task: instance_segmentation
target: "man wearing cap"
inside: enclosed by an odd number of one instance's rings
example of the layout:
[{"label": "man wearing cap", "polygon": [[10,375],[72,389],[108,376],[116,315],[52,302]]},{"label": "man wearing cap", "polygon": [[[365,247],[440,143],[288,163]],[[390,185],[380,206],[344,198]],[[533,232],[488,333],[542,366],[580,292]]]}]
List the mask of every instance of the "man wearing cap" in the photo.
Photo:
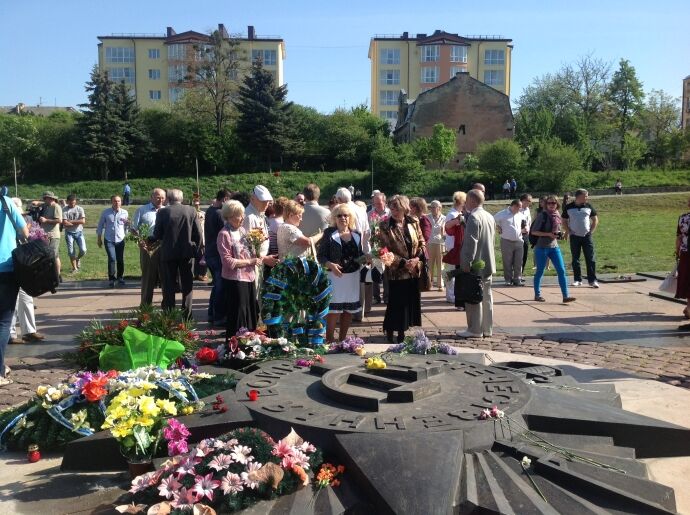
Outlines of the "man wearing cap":
[{"label": "man wearing cap", "polygon": [[[268,278],[270,273],[270,269],[278,263],[277,257],[268,255],[269,245],[268,222],[265,213],[269,203],[273,198],[267,188],[262,185],[258,185],[253,188],[250,199],[250,203],[245,210],[245,216],[243,226],[247,232],[256,229],[260,230],[264,235],[265,239],[261,245],[260,256],[264,265],[264,279]],[[260,286],[257,282],[260,274],[256,273],[257,283],[257,292],[260,292]]]},{"label": "man wearing cap", "polygon": [[[150,245],[145,240],[141,239],[139,244],[140,260],[140,264],[142,276],[141,285],[141,305],[150,305],[153,301],[153,293],[157,283],[163,284],[160,269],[160,254],[158,245]],[[165,190],[158,188],[154,188],[150,198],[150,202],[138,208],[134,215],[131,228],[132,232],[141,235],[140,231],[144,226],[148,226],[148,235],[152,234],[156,224],[157,214],[162,207],[165,201]]]},{"label": "man wearing cap", "polygon": [[310,237],[315,235],[325,230],[330,225],[330,211],[326,208],[319,205],[320,189],[317,184],[310,183],[303,189],[303,195],[305,199],[303,216],[299,228],[305,236]]},{"label": "man wearing cap", "polygon": [[47,191],[43,193],[44,205],[41,215],[38,220],[41,227],[46,233],[49,239],[48,243],[54,254],[56,261],[57,271],[61,281],[60,271],[61,265],[59,255],[60,233],[60,227],[63,217],[62,209],[57,202],[58,198],[52,191]]},{"label": "man wearing cap", "polygon": [[111,207],[104,210],[101,214],[97,227],[97,245],[100,249],[105,241],[105,248],[108,259],[108,267],[109,287],[114,288],[116,279],[119,286],[124,286],[125,282],[123,278],[124,272],[124,253],[126,230],[129,223],[127,211],[121,208],[122,201],[120,196],[114,194],[111,198]]},{"label": "man wearing cap", "polygon": [[67,207],[63,212],[62,216],[68,255],[69,255],[72,269],[72,273],[78,272],[80,268],[80,259],[86,254],[86,245],[83,233],[83,226],[85,222],[85,213],[83,208],[77,205],[77,196],[71,193],[67,198]]}]

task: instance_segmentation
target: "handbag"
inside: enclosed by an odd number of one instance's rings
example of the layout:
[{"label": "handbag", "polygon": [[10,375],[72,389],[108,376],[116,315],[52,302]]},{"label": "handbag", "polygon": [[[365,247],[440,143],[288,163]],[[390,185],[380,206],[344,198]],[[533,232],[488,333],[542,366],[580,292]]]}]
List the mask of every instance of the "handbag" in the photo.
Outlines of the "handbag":
[{"label": "handbag", "polygon": [[675,295],[677,290],[678,266],[677,262],[672,272],[668,273],[665,278],[659,286],[659,290],[665,292],[670,293]]},{"label": "handbag", "polygon": [[59,278],[56,266],[56,260],[52,249],[41,240],[27,240],[19,229],[11,215],[4,196],[0,196],[3,211],[13,226],[19,243],[12,253],[14,272],[17,282],[22,289],[33,298],[49,291],[54,294],[59,284]]},{"label": "handbag", "polygon": [[420,270],[420,274],[418,279],[419,287],[420,292],[430,291],[432,287],[432,280],[430,274],[427,260],[424,258],[420,260],[421,265]]},{"label": "handbag", "polygon": [[455,298],[457,303],[458,301],[471,304],[478,304],[482,302],[483,298],[483,282],[481,276],[470,272],[469,273],[461,272],[456,275],[455,280]]}]

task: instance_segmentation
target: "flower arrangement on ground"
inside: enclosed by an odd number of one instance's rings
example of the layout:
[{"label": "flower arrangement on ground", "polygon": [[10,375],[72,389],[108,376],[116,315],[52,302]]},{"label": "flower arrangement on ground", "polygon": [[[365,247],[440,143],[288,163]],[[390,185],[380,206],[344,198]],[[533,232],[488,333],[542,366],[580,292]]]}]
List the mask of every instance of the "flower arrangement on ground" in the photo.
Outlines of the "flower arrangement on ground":
[{"label": "flower arrangement on ground", "polygon": [[405,354],[437,354],[458,355],[458,350],[446,343],[440,343],[432,341],[427,337],[422,329],[417,329],[413,336],[407,336],[402,343],[391,345],[386,352]]},{"label": "flower arrangement on ground", "polygon": [[229,339],[227,343],[222,344],[214,348],[210,347],[203,347],[196,353],[195,357],[200,364],[206,364],[215,363],[237,369],[246,369],[264,361],[280,359],[293,359],[303,357],[309,358],[316,354],[320,354],[324,352],[323,348],[299,347],[296,343],[288,341],[285,337],[272,338],[260,329],[250,331],[241,327],[237,334]]},{"label": "flower arrangement on ground", "polygon": [[12,450],[25,450],[30,443],[37,443],[43,451],[59,449],[68,442],[99,430],[106,419],[106,410],[110,400],[123,391],[133,388],[145,389],[154,398],[174,402],[180,415],[189,414],[200,408],[197,399],[234,387],[236,380],[232,375],[211,375],[198,372],[191,368],[163,370],[151,367],[145,367],[122,373],[82,371],[71,375],[65,381],[52,385],[39,385],[34,398],[22,405],[0,413],[0,445]]},{"label": "flower arrangement on ground", "polygon": [[334,342],[329,345],[328,349],[328,353],[348,353],[355,354],[359,356],[364,356],[366,353],[364,340],[358,337],[350,335],[340,342]]},{"label": "flower arrangement on ground", "polygon": [[73,357],[80,368],[94,371],[98,369],[100,355],[106,345],[115,346],[124,346],[123,332],[128,326],[132,326],[147,334],[179,342],[184,346],[186,354],[191,355],[198,346],[199,335],[194,330],[194,322],[186,318],[180,309],[162,310],[147,305],[130,312],[115,314],[120,319],[104,325],[100,320],[94,320],[75,338],[80,347]]},{"label": "flower arrangement on ground", "polygon": [[308,470],[317,470],[322,461],[321,454],[313,445],[304,441],[293,431],[277,443],[264,432],[253,428],[242,428],[217,438],[203,440],[188,452],[176,456],[162,465],[159,470],[142,475],[133,480],[130,492],[134,494],[133,505],[141,504],[142,513],[150,504],[155,513],[169,512],[173,510],[187,511],[209,507],[219,513],[229,513],[248,507],[263,499],[291,493],[301,487],[309,484]]}]

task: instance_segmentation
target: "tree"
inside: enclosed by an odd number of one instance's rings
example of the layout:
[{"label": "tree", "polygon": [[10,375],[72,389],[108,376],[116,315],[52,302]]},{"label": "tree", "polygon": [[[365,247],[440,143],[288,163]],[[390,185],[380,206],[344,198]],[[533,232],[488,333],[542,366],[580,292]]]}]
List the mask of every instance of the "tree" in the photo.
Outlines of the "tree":
[{"label": "tree", "polygon": [[679,99],[671,96],[660,90],[651,90],[642,113],[642,135],[648,143],[650,156],[657,165],[663,166],[683,151],[683,138],[677,134],[683,132],[679,129],[681,116]]},{"label": "tree", "polygon": [[128,167],[136,158],[143,159],[150,151],[150,141],[142,125],[140,117],[140,112],[135,100],[130,94],[128,86],[122,81],[115,85],[113,93],[114,112],[121,122],[122,132],[124,138],[127,146],[127,156],[122,160],[123,176],[124,180],[128,181]]},{"label": "tree", "polygon": [[395,145],[389,136],[379,133],[374,138],[374,147],[371,156],[375,173],[375,187],[389,191],[396,191],[405,180],[410,173],[422,171],[424,168],[422,162],[418,159],[412,144],[406,143]]},{"label": "tree", "polygon": [[442,123],[434,124],[433,130],[433,134],[429,141],[429,152],[430,158],[438,162],[440,168],[456,155],[457,151],[456,138],[455,132],[451,129],[446,128]]},{"label": "tree", "polygon": [[220,138],[233,110],[233,100],[236,96],[239,88],[238,73],[240,59],[237,49],[240,42],[216,30],[210,34],[208,44],[194,45],[193,52],[189,52],[187,59],[187,74],[185,78],[190,88],[184,96],[190,95],[189,99],[185,101],[185,105],[192,110],[210,115],[214,121],[216,135]]},{"label": "tree", "polygon": [[630,133],[626,133],[623,138],[621,153],[620,157],[625,169],[633,169],[645,154],[647,147],[644,141],[637,136]]},{"label": "tree", "polygon": [[579,109],[588,130],[594,129],[605,105],[610,64],[596,58],[591,55],[587,55],[579,58],[574,64],[565,66],[559,74],[565,88],[568,92],[571,100]]},{"label": "tree", "polygon": [[574,146],[566,145],[555,139],[541,141],[537,146],[536,150],[535,169],[538,173],[539,189],[546,191],[559,193],[569,188],[571,185],[570,181],[574,173],[581,169],[582,163],[578,150]]},{"label": "tree", "polygon": [[480,169],[484,172],[490,175],[492,183],[499,186],[507,179],[516,175],[524,168],[525,158],[519,144],[511,139],[500,139],[492,143],[484,143],[479,145],[477,152]]},{"label": "tree", "polygon": [[99,171],[101,179],[108,180],[111,170],[125,161],[133,152],[127,137],[127,129],[119,114],[121,110],[115,99],[113,82],[108,78],[107,72],[100,72],[95,65],[85,88],[88,93],[88,103],[80,105],[84,110],[78,124],[80,136],[78,144],[82,155],[87,161],[93,163]]},{"label": "tree", "polygon": [[253,159],[256,165],[260,161],[264,161],[270,171],[274,159],[281,155],[294,141],[294,133],[289,124],[290,111],[292,103],[286,101],[287,93],[286,85],[276,86],[272,74],[263,68],[261,60],[257,59],[252,65],[250,73],[243,80],[236,103],[239,115],[236,127],[237,135],[243,148]]},{"label": "tree", "polygon": [[37,129],[35,124],[34,117],[3,114],[0,117],[0,170],[13,170],[13,159],[17,159],[17,168],[21,170],[22,162],[37,145]]},{"label": "tree", "polygon": [[635,68],[631,66],[628,60],[620,59],[619,68],[613,75],[612,80],[608,88],[608,98],[613,110],[613,116],[614,124],[617,130],[620,142],[620,150],[622,155],[625,142],[625,135],[636,125],[636,121],[642,111],[644,94],[642,87],[642,83],[637,79]]}]

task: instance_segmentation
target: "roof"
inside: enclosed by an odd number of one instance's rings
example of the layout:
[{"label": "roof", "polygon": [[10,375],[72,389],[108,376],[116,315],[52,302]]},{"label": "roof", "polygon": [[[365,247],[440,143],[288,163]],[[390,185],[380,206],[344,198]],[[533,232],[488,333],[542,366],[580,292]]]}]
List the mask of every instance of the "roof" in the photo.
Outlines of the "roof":
[{"label": "roof", "polygon": [[31,106],[23,103],[19,103],[13,106],[0,106],[0,113],[7,114],[29,114],[37,116],[48,116],[53,113],[58,112],[77,112],[75,108],[70,106]]},{"label": "roof", "polygon": [[425,33],[420,33],[410,36],[410,32],[405,32],[401,35],[393,34],[382,34],[376,35],[371,39],[376,40],[418,41],[419,45],[430,44],[438,42],[469,45],[474,41],[495,41],[510,42],[513,40],[500,35],[468,35],[462,36],[437,29],[430,36]]}]

